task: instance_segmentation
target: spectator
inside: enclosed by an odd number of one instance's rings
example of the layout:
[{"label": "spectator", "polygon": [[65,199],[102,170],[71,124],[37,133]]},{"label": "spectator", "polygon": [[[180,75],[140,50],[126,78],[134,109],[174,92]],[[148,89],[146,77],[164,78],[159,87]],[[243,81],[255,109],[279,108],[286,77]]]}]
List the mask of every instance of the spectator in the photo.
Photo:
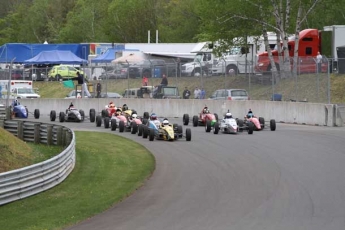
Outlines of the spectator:
[{"label": "spectator", "polygon": [[71,79],[73,80],[77,80],[79,85],[83,86],[82,87],[82,92],[84,92],[84,96],[86,95],[87,97],[91,97],[91,95],[87,88],[87,84],[85,83],[88,83],[88,80],[84,78],[84,76],[82,73],[81,75],[79,71],[76,73],[77,77]]},{"label": "spectator", "polygon": [[200,92],[200,99],[205,99],[205,95],[206,93],[203,87],[202,90]]},{"label": "spectator", "polygon": [[194,91],[194,99],[199,99],[199,90],[197,86]]},{"label": "spectator", "polygon": [[163,74],[162,81],[161,80],[161,85],[166,86],[168,85],[168,80],[165,74]]},{"label": "spectator", "polygon": [[97,98],[101,98],[101,94],[102,86],[99,80],[96,86],[97,96]]},{"label": "spectator", "polygon": [[321,54],[319,53],[321,52],[318,52],[316,57],[317,65],[317,70],[319,74],[321,72],[322,58],[323,58]]},{"label": "spectator", "polygon": [[189,99],[191,93],[190,92],[186,86],[185,89],[183,92],[183,99]]},{"label": "spectator", "polygon": [[148,78],[145,76],[143,76],[142,85],[144,86],[148,86]]}]

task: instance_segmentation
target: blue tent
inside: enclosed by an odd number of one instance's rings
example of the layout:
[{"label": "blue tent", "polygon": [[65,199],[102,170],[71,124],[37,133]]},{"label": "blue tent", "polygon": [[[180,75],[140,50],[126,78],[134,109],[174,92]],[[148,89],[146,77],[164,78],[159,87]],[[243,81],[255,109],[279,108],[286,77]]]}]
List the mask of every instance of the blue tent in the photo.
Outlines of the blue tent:
[{"label": "blue tent", "polygon": [[79,57],[74,54],[70,51],[52,50],[54,51],[43,51],[34,57],[23,62],[25,64],[86,64],[87,60],[79,58]]},{"label": "blue tent", "polygon": [[129,51],[140,51],[137,49],[129,49],[113,48],[109,48],[107,51],[102,54],[91,60],[92,63],[109,63],[115,59],[116,58],[115,54],[116,52]]}]

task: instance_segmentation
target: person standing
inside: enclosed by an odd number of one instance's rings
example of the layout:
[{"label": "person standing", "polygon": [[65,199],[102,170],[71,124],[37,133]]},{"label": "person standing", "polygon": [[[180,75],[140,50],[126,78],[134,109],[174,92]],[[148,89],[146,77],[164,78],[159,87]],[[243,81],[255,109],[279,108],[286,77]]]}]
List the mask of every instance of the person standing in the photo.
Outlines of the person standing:
[{"label": "person standing", "polygon": [[199,90],[197,86],[194,91],[194,99],[199,99]]},{"label": "person standing", "polygon": [[78,70],[76,74],[77,76],[78,77],[71,79],[73,80],[77,80],[79,85],[81,85],[82,89],[82,92],[84,92],[84,96],[86,95],[87,97],[91,97],[91,95],[87,88],[87,84],[85,83],[88,83],[88,80],[84,78],[84,77],[83,73],[82,75]]},{"label": "person standing", "polygon": [[96,84],[97,98],[101,98],[101,94],[102,86],[100,82],[98,80],[97,86]]},{"label": "person standing", "polygon": [[191,93],[190,92],[186,86],[185,89],[183,92],[183,99],[189,99]]},{"label": "person standing", "polygon": [[163,74],[162,81],[161,80],[161,85],[166,86],[168,85],[168,80],[165,74]]},{"label": "person standing", "polygon": [[206,93],[203,87],[200,92],[200,99],[205,99],[205,95]]},{"label": "person standing", "polygon": [[322,64],[322,60],[323,58],[320,52],[318,52],[316,57],[317,67],[317,72],[320,73],[322,69],[321,68]]},{"label": "person standing", "polygon": [[148,78],[145,76],[143,76],[142,86],[143,85],[144,86],[148,86]]}]

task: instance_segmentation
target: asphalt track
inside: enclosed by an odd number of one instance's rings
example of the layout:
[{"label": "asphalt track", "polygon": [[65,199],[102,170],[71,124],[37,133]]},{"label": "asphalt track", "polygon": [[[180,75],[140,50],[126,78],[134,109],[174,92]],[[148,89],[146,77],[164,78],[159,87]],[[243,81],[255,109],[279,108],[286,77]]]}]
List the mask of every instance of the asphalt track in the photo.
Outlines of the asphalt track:
[{"label": "asphalt track", "polygon": [[[267,129],[250,135],[243,133],[236,135],[205,133],[204,127],[192,127],[192,142],[180,140],[176,142],[150,141],[129,133],[120,134],[117,130],[115,133],[132,139],[142,144],[154,154],[157,163],[155,172],[145,185],[131,196],[107,211],[73,226],[68,230],[214,230],[345,230],[345,155],[344,140],[345,128],[277,124],[277,131],[272,132]],[[97,128],[94,123],[86,121],[82,124],[72,123],[65,123],[75,130],[93,130],[113,132],[103,127]],[[46,118],[40,118],[41,123],[49,120]],[[179,118],[178,123],[182,123]]]}]

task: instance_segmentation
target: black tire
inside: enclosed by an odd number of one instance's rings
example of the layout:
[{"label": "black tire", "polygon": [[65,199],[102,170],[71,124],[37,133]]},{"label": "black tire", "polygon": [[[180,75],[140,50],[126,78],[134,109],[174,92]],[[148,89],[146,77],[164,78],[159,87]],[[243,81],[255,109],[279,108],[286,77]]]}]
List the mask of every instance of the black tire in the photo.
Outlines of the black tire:
[{"label": "black tire", "polygon": [[154,136],[155,138],[154,131],[155,130],[150,129],[148,130],[149,134],[149,141],[154,141]]},{"label": "black tire", "polygon": [[107,128],[105,129],[109,128],[110,122],[110,118],[109,117],[105,117],[104,120],[104,128]]},{"label": "black tire", "polygon": [[219,133],[219,129],[221,128],[219,128],[219,124],[217,121],[214,126],[214,134],[218,134]]},{"label": "black tire", "polygon": [[124,121],[119,121],[119,132],[124,132],[125,126]]},{"label": "black tire", "polygon": [[62,79],[61,75],[57,74],[56,76],[55,74],[55,79],[56,81],[60,81],[60,79]]},{"label": "black tire", "polygon": [[55,121],[56,119],[56,111],[54,110],[53,109],[50,113],[50,121]]},{"label": "black tire", "polygon": [[132,122],[131,125],[131,134],[136,134],[138,130],[138,126],[136,122]]},{"label": "black tire", "polygon": [[143,134],[143,124],[140,124],[138,127],[138,136],[142,136]]},{"label": "black tire", "polygon": [[105,112],[106,110],[104,108],[101,112],[102,119],[103,118],[105,117]]},{"label": "black tire", "polygon": [[196,127],[198,126],[198,121],[199,123],[198,118],[199,120],[198,116],[193,116],[193,126]]},{"label": "black tire", "polygon": [[95,122],[96,113],[95,109],[90,109],[89,115],[90,119],[90,122]]},{"label": "black tire", "polygon": [[233,75],[238,75],[239,72],[237,66],[235,65],[230,65],[226,67],[226,71],[227,75],[231,74],[229,73],[230,69],[233,69],[234,71]]},{"label": "black tire", "polygon": [[259,117],[259,122],[261,126],[261,129],[264,129],[265,125],[265,121],[263,117]]},{"label": "black tire", "polygon": [[65,113],[64,112],[60,112],[59,115],[59,120],[60,122],[64,122],[65,120]]},{"label": "black tire", "polygon": [[144,118],[143,120],[142,118],[142,123],[143,125],[147,125],[148,121],[148,119]]},{"label": "black tire", "polygon": [[271,119],[270,122],[270,129],[271,131],[275,131],[276,129],[276,123],[275,119]]},{"label": "black tire", "polygon": [[180,138],[181,137],[183,136],[183,127],[180,125],[178,125],[177,128],[177,132]]},{"label": "black tire", "polygon": [[183,117],[183,125],[188,125],[189,123],[189,115],[188,114],[184,114]]},{"label": "black tire", "polygon": [[186,141],[191,141],[191,130],[192,129],[188,128],[186,130]]},{"label": "black tire", "polygon": [[39,119],[40,115],[40,113],[39,109],[35,109],[34,112],[34,117],[35,119]]},{"label": "black tire", "polygon": [[84,121],[85,117],[85,112],[83,110],[79,110],[79,112],[81,116],[81,121]]},{"label": "black tire", "polygon": [[29,112],[27,107],[25,107],[27,117],[29,117]]},{"label": "black tire", "polygon": [[206,121],[205,130],[206,132],[210,132],[211,130],[211,121],[209,120]]},{"label": "black tire", "polygon": [[143,127],[143,133],[142,134],[143,138],[147,138],[148,136],[148,128],[145,124]]},{"label": "black tire", "polygon": [[248,134],[253,134],[254,128],[254,123],[250,122],[246,123],[248,124]]},{"label": "black tire", "polygon": [[148,112],[144,112],[143,117],[145,119],[149,119],[149,113]]},{"label": "black tire", "polygon": [[241,119],[237,119],[237,124],[239,128],[242,128],[244,125],[244,121]]},{"label": "black tire", "polygon": [[97,117],[96,115],[96,127],[101,127],[102,121],[102,116],[98,115]]},{"label": "black tire", "polygon": [[177,129],[178,125],[177,123],[174,123],[173,126],[174,129]]},{"label": "black tire", "polygon": [[111,119],[110,124],[111,122],[111,129],[112,131],[116,131],[117,127],[117,123],[115,119]]},{"label": "black tire", "polygon": [[216,119],[217,123],[218,121],[218,114],[216,113],[214,113],[214,115]]}]

